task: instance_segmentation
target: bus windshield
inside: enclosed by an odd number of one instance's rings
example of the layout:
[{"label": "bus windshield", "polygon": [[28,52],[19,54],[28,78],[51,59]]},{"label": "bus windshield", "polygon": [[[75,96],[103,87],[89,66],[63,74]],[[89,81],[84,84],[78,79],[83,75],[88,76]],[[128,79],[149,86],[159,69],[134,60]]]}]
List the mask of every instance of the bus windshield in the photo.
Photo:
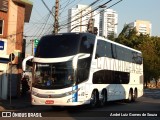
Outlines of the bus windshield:
[{"label": "bus windshield", "polygon": [[45,64],[39,63],[35,63],[35,70],[34,81],[32,85],[34,87],[41,89],[59,89],[72,86],[75,82],[74,81],[74,71],[72,67],[72,62],[70,61],[66,62],[58,63],[49,63]]}]

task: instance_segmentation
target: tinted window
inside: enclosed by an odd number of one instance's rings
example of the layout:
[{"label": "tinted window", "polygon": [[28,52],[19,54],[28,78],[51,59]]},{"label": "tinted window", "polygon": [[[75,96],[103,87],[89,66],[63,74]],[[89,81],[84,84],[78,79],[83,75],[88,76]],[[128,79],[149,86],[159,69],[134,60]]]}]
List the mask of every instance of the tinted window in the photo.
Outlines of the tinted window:
[{"label": "tinted window", "polygon": [[115,59],[117,58],[117,49],[116,51],[117,47],[117,46],[113,44],[111,44],[112,52],[112,58],[116,58]]},{"label": "tinted window", "polygon": [[142,64],[142,55],[139,53],[123,47],[121,46],[116,45],[112,43],[106,42],[108,41],[98,40],[97,44],[96,53],[95,59],[97,59],[99,57],[107,57],[116,59],[124,61],[131,62],[138,64]]},{"label": "tinted window", "polygon": [[36,55],[35,55],[36,57],[49,58],[63,57],[68,56],[74,55],[78,53],[78,46],[80,39],[80,35],[75,35],[77,34],[73,35],[74,34],[70,35],[57,35],[55,36],[53,35],[41,37],[43,38],[41,39],[37,48]]},{"label": "tinted window", "polygon": [[89,57],[81,59],[78,59],[78,63],[77,76],[77,81],[78,79],[77,83],[80,83],[88,79],[89,74],[89,70],[91,63],[91,61],[93,50],[95,39],[95,35],[87,34],[88,35],[83,35],[81,38],[80,48],[79,53],[89,53],[90,55]]},{"label": "tinted window", "polygon": [[139,64],[142,64],[142,54],[136,52],[132,52],[132,62]]},{"label": "tinted window", "polygon": [[129,78],[129,73],[127,72],[116,71],[106,70],[102,70],[95,72],[93,75],[93,84],[128,84],[129,82],[130,76]]},{"label": "tinted window", "polygon": [[106,57],[106,42],[101,40],[98,40],[97,45],[96,54],[96,58],[101,57]]},{"label": "tinted window", "polygon": [[112,52],[111,47],[111,43],[107,42],[106,43],[106,55],[107,57],[112,58],[112,53],[111,50]]},{"label": "tinted window", "polygon": [[78,52],[83,53],[88,53],[92,54],[95,40],[95,36],[85,35],[83,37],[82,35],[80,47],[80,51]]},{"label": "tinted window", "polygon": [[108,41],[98,40],[97,45],[96,51],[96,55],[95,58],[102,57],[107,57],[112,58],[112,54],[111,43],[107,42]]},{"label": "tinted window", "polygon": [[77,83],[80,83],[88,79],[89,74],[89,70],[91,62],[91,57],[87,57],[89,58],[79,59],[78,62],[77,76],[77,81],[78,79]]}]

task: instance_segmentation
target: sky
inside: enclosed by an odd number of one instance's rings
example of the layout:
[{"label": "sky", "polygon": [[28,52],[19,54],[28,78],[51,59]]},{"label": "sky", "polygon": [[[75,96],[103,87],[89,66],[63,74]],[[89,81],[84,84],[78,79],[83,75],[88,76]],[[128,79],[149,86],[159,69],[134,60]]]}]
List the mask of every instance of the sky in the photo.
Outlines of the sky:
[{"label": "sky", "polygon": [[[150,21],[152,25],[152,36],[160,36],[160,14],[159,16],[160,8],[160,0],[123,0],[123,1],[116,5],[110,8],[114,10],[118,13],[118,35],[122,30],[123,28],[125,23],[128,23],[133,22],[136,20],[143,20]],[[25,24],[25,35],[35,36],[34,32],[35,33],[37,33],[36,35],[38,35],[38,31],[41,33],[43,32],[36,29],[47,29],[42,31],[44,32],[48,32],[53,30],[52,26],[54,18],[51,15],[48,20],[47,14],[49,13],[49,12],[42,2],[41,0],[31,0],[33,3],[33,7],[31,16],[30,21],[29,23]],[[68,9],[76,7],[77,4],[84,4],[88,5],[97,0],[60,0],[60,16],[59,20],[62,21],[67,20]],[[55,3],[55,0],[44,0],[47,5],[50,10]],[[104,3],[105,2],[109,1],[107,0],[99,0],[99,3],[94,6],[95,7]],[[41,23],[45,23],[46,21],[47,19],[48,21],[48,29],[47,27],[45,28],[42,26],[44,24],[38,24]],[[108,4],[107,3],[107,7],[115,3],[120,0],[111,0],[113,1]],[[66,31],[66,29],[61,30],[64,31]]]}]

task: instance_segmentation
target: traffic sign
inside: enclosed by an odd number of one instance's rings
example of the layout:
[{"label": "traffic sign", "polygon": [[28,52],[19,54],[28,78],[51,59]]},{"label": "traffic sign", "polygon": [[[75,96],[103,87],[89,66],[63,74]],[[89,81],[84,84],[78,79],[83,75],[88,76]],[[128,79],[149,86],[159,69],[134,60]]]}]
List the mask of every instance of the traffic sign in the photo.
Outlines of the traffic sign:
[{"label": "traffic sign", "polygon": [[4,41],[0,41],[0,50],[4,50]]},{"label": "traffic sign", "polygon": [[38,44],[40,40],[38,39],[34,39],[34,48],[37,48]]}]

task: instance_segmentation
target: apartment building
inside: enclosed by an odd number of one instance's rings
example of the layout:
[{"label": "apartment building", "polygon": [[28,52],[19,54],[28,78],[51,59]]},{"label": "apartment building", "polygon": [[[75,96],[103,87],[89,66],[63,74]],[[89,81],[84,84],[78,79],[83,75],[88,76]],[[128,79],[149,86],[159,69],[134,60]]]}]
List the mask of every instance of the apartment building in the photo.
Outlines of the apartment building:
[{"label": "apartment building", "polygon": [[79,4],[75,7],[77,8],[72,8],[68,10],[68,32],[86,32],[87,30],[87,26],[90,19],[94,19],[94,27],[100,28],[99,27],[99,16],[101,15],[97,14],[100,12],[97,11],[91,12],[92,10],[92,8],[87,5],[83,5]]},{"label": "apartment building", "polygon": [[118,18],[118,16],[117,12],[111,9],[105,9],[107,10],[103,10],[100,15],[100,25],[99,32],[100,36],[102,36],[106,37],[110,35],[114,35],[115,38],[117,35]]},{"label": "apartment building", "polygon": [[147,34],[151,36],[152,24],[151,25],[150,21],[139,20],[135,20],[135,21],[128,24],[124,24],[129,26],[128,27],[127,33],[130,31],[128,30],[135,28],[138,33],[137,32],[138,36],[140,34],[147,35]]}]

